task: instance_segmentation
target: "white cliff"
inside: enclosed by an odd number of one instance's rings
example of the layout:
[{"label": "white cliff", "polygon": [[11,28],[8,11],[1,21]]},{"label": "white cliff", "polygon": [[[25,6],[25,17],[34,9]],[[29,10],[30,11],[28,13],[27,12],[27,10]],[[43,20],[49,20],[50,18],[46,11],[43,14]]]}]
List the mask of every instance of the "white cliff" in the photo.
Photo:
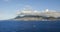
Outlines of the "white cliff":
[{"label": "white cliff", "polygon": [[60,20],[59,16],[60,17],[59,13],[60,15],[60,12],[57,12],[53,10],[49,10],[47,9],[43,11],[40,11],[27,8],[25,9],[24,7],[24,9],[18,12],[18,16],[14,19],[25,20],[44,20],[48,19],[53,20],[51,19],[56,20],[59,18],[59,20]]}]

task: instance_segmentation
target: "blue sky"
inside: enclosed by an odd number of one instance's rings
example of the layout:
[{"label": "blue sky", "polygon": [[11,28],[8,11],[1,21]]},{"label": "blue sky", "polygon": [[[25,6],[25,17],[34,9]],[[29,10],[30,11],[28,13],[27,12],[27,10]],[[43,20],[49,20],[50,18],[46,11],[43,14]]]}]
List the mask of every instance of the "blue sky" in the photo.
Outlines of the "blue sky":
[{"label": "blue sky", "polygon": [[41,10],[39,11],[47,9],[51,10],[55,10],[60,11],[60,0],[0,0],[0,20],[4,19],[8,19],[16,17],[16,14],[17,10],[21,10],[23,8],[27,5],[29,5],[35,10]]}]

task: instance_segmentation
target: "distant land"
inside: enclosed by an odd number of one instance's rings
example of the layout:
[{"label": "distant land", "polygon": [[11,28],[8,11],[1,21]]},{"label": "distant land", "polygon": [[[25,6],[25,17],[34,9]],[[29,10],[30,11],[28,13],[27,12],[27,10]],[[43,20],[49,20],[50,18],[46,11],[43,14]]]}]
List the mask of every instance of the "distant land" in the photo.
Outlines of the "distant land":
[{"label": "distant land", "polygon": [[29,8],[24,8],[23,10],[19,11],[17,15],[14,19],[17,20],[60,20],[60,12],[55,11],[53,10],[49,10],[47,9],[43,11],[40,11],[34,10],[28,7]]}]

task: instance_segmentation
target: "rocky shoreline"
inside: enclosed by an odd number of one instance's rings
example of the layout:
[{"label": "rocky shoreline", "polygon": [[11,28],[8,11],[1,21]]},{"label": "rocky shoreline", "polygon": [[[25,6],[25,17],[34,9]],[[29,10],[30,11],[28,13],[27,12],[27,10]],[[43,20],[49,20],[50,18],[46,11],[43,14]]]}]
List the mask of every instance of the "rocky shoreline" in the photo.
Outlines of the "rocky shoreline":
[{"label": "rocky shoreline", "polygon": [[39,16],[41,17],[17,17],[13,19],[18,20],[23,20],[27,21],[31,20],[29,21],[35,20],[35,21],[39,20],[44,21],[51,21],[60,20],[60,17],[56,18],[52,17],[45,17]]}]

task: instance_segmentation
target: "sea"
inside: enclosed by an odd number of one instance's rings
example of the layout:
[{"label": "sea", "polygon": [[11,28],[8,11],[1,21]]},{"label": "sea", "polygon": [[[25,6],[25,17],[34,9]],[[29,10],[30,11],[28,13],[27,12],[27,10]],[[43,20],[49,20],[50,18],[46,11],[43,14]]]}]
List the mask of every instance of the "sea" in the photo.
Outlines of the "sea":
[{"label": "sea", "polygon": [[60,21],[59,20],[55,21],[29,21],[17,20],[0,20],[0,32],[60,32]]}]

